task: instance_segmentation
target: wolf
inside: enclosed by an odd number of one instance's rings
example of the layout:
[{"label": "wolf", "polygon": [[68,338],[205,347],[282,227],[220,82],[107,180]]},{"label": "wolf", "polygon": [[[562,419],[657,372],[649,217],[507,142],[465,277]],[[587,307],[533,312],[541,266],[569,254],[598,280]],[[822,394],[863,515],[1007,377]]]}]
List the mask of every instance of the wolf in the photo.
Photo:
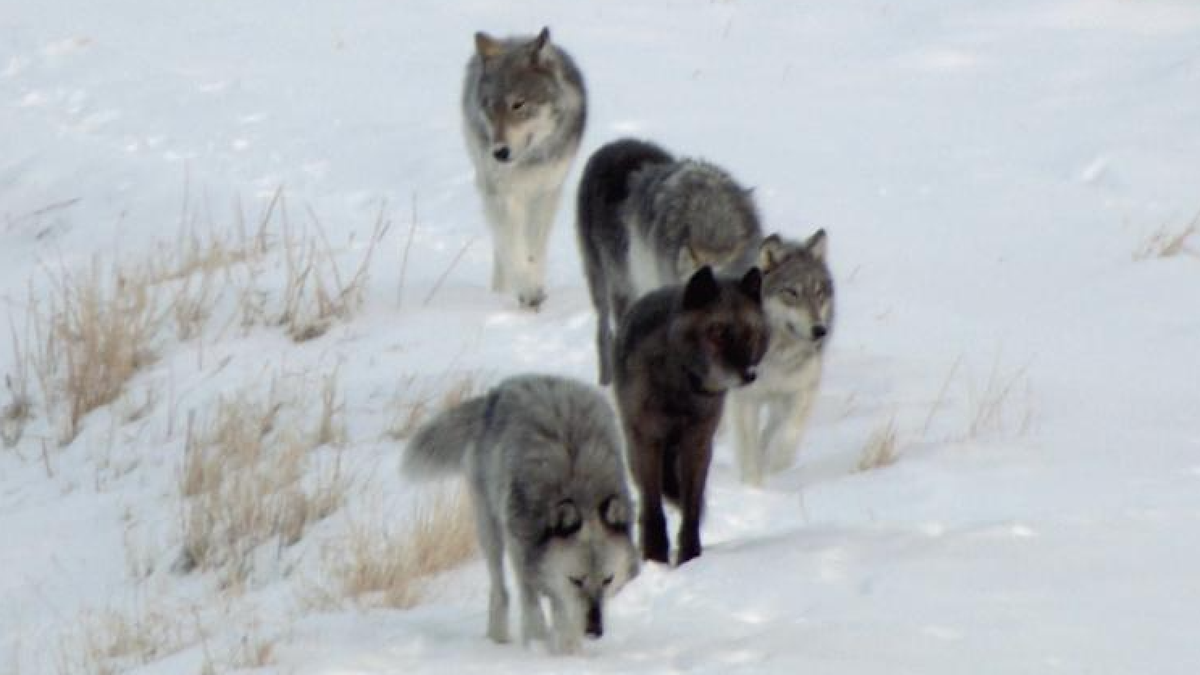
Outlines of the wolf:
[{"label": "wolf", "polygon": [[622,139],[601,147],[589,159],[583,173],[577,198],[577,235],[593,304],[597,313],[597,345],[600,384],[608,385],[612,378],[612,338],[615,325],[635,299],[660,287],[683,282],[705,264],[720,274],[741,274],[752,266],[762,234],[759,219],[749,191],[741,187],[726,171],[704,161],[674,158],[659,146],[635,139]]},{"label": "wolf", "polygon": [[677,565],[701,555],[700,527],[713,435],[720,420],[726,391],[755,381],[757,367],[769,345],[769,331],[761,300],[761,273],[753,266],[742,278],[717,278],[706,265],[692,275],[685,285],[666,286],[637,300],[621,319],[615,345],[614,389],[625,434],[628,461],[640,494],[639,524],[643,558],[667,564],[669,549],[661,499],[665,497],[679,506],[683,517],[678,536]]},{"label": "wolf", "polygon": [[771,334],[770,346],[759,367],[759,376],[753,384],[730,394],[729,419],[732,424],[741,480],[747,484],[760,485],[767,473],[780,471],[793,463],[821,376],[824,350],[832,332],[834,317],[834,285],[827,259],[828,237],[822,228],[802,242],[785,240],[775,233],[764,239],[760,247],[758,264],[763,272],[763,299]]},{"label": "wolf", "polygon": [[[486,559],[491,584],[487,634],[494,642],[508,642],[508,596],[502,563],[506,549],[515,574],[521,610],[523,643],[544,639],[553,653],[577,653],[583,634],[598,639],[603,633],[604,604],[638,573],[638,556],[631,537],[632,507],[622,459],[620,435],[612,408],[599,391],[582,383],[554,376],[529,375],[507,378],[483,396],[472,398],[440,414],[418,430],[405,451],[403,470],[416,477],[462,471],[466,476],[476,521],[478,539]],[[553,631],[548,634],[541,600],[549,598]]]},{"label": "wolf", "polygon": [[493,239],[492,290],[500,292],[516,291],[520,306],[537,310],[545,299],[544,282],[547,243],[560,198],[562,184],[578,150],[586,122],[586,91],[582,74],[568,53],[550,41],[549,29],[544,27],[535,38],[496,39],[482,32],[475,34],[475,52],[467,64],[462,103],[465,139]]}]

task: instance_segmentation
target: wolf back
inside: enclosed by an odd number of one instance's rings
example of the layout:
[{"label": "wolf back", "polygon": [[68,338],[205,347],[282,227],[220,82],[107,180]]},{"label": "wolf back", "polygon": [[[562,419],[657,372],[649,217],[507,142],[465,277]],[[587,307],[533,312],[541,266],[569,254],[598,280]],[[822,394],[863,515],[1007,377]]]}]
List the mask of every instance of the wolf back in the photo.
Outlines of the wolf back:
[{"label": "wolf back", "polygon": [[611,382],[612,340],[614,326],[635,299],[661,286],[680,283],[706,264],[721,274],[741,274],[753,264],[761,234],[758,216],[748,191],[740,187],[727,172],[709,163],[688,159],[677,160],[659,146],[642,141],[624,138],[599,148],[588,161],[580,185],[577,207],[577,232],[593,304],[597,312],[597,347],[602,385]]}]

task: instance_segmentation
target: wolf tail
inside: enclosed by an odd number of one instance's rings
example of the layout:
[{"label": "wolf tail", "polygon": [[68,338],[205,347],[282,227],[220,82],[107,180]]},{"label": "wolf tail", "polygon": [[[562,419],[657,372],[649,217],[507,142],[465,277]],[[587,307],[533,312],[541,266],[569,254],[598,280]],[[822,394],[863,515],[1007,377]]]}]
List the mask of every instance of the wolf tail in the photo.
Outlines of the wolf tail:
[{"label": "wolf tail", "polygon": [[401,470],[407,475],[415,477],[427,477],[454,473],[461,470],[464,458],[470,446],[479,441],[484,429],[487,410],[491,401],[491,395],[472,398],[441,413],[421,427],[406,446]]}]

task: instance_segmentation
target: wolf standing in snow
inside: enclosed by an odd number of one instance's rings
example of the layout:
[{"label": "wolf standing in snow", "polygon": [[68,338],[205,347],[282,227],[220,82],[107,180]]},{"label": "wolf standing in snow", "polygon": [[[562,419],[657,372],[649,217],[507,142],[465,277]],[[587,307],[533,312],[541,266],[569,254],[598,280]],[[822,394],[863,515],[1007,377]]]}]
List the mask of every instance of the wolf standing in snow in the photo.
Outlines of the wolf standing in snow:
[{"label": "wolf standing in snow", "polygon": [[763,299],[771,331],[770,346],[760,365],[758,379],[750,386],[730,393],[729,415],[734,431],[736,450],[742,482],[760,485],[766,473],[780,471],[793,463],[821,376],[824,347],[832,329],[834,313],[832,276],[826,262],[827,238],[824,230],[819,230],[804,242],[792,242],[772,234],[762,242],[758,263],[763,272]]},{"label": "wolf standing in snow", "polygon": [[609,384],[612,374],[612,338],[614,326],[635,299],[662,286],[680,283],[706,264],[720,274],[741,274],[753,265],[762,231],[751,196],[725,171],[709,163],[687,159],[677,160],[655,144],[624,138],[599,148],[587,162],[579,190],[577,209],[577,234],[591,294],[597,314],[597,346],[601,384]]},{"label": "wolf standing in snow", "polygon": [[463,95],[464,133],[494,245],[492,290],[503,292],[516,291],[520,306],[537,309],[544,300],[545,259],[547,244],[564,180],[577,151],[584,130],[586,115],[586,95],[582,75],[569,55],[550,41],[549,29],[545,28],[534,38],[495,39],[481,32],[475,35],[476,52],[468,62]]},{"label": "wolf standing in snow", "polygon": [[692,275],[685,286],[668,286],[642,297],[622,316],[615,348],[615,392],[624,428],[630,467],[640,492],[640,533],[643,558],[667,563],[669,550],[662,497],[678,504],[682,513],[676,562],[681,564],[701,554],[700,527],[713,436],[721,416],[726,391],[754,381],[757,367],[767,348],[769,336],[760,296],[761,275],[754,267],[740,279],[716,278],[707,265]]},{"label": "wolf standing in snow", "polygon": [[583,635],[599,638],[603,633],[603,606],[639,569],[630,531],[632,508],[621,457],[621,443],[612,408],[598,391],[581,383],[552,376],[520,376],[507,379],[484,396],[473,398],[439,415],[419,430],[409,443],[404,460],[405,473],[420,475],[461,471],[466,474],[474,508],[480,544],[486,558],[491,584],[487,635],[496,642],[508,642],[508,595],[504,580],[503,557],[506,547],[517,579],[524,642],[548,637],[540,597],[549,597],[553,630],[548,646],[556,653],[577,652]]}]

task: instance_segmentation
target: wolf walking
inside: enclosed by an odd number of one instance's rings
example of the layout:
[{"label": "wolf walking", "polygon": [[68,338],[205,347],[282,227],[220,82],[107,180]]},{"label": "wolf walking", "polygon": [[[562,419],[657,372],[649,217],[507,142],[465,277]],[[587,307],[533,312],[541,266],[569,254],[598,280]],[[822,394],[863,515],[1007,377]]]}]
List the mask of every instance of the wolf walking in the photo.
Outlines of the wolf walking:
[{"label": "wolf walking", "polygon": [[569,54],[551,42],[548,27],[533,38],[495,39],[482,32],[475,34],[476,51],[468,62],[462,101],[466,142],[475,170],[476,183],[493,237],[493,261],[492,290],[503,292],[516,291],[520,306],[537,309],[545,299],[544,282],[547,244],[560,196],[562,184],[576,154],[584,130],[586,118],[586,93],[582,75]]},{"label": "wolf walking", "polygon": [[688,159],[677,160],[655,144],[624,138],[601,147],[589,158],[580,183],[577,206],[577,233],[593,304],[597,313],[597,346],[601,385],[612,380],[612,344],[614,327],[635,299],[662,286],[680,283],[705,265],[719,274],[741,274],[753,265],[761,237],[759,218],[749,193],[725,171],[709,163]]},{"label": "wolf walking", "polygon": [[677,564],[701,555],[700,527],[713,435],[721,416],[726,390],[754,382],[757,366],[768,348],[768,329],[761,302],[761,277],[758,268],[752,268],[740,279],[716,278],[707,265],[692,275],[685,286],[668,286],[642,297],[622,317],[615,345],[615,393],[625,433],[628,460],[640,494],[639,521],[643,558],[668,563],[669,546],[662,506],[663,497],[678,504],[683,515],[678,538]]},{"label": "wolf walking", "polygon": [[[486,558],[491,584],[487,635],[496,642],[508,642],[508,593],[504,582],[503,558],[506,548],[516,577],[522,617],[523,641],[548,639],[551,651],[564,654],[578,651],[582,636],[601,637],[605,602],[639,571],[630,531],[632,508],[622,463],[620,438],[612,408],[598,391],[581,383],[553,376],[518,376],[503,381],[484,396],[473,398],[445,412],[421,428],[408,445],[404,459],[404,471],[415,476],[462,471],[466,474],[476,518],[480,545]],[[540,598],[549,598],[553,631],[548,635]]]},{"label": "wolf walking", "polygon": [[826,259],[828,237],[824,230],[819,230],[804,242],[793,242],[772,234],[762,242],[758,263],[763,272],[763,299],[771,331],[770,346],[760,365],[758,379],[750,386],[730,393],[729,409],[741,478],[746,483],[759,486],[767,473],[779,471],[793,464],[822,373],[824,348],[832,330],[834,315],[834,285]]}]

